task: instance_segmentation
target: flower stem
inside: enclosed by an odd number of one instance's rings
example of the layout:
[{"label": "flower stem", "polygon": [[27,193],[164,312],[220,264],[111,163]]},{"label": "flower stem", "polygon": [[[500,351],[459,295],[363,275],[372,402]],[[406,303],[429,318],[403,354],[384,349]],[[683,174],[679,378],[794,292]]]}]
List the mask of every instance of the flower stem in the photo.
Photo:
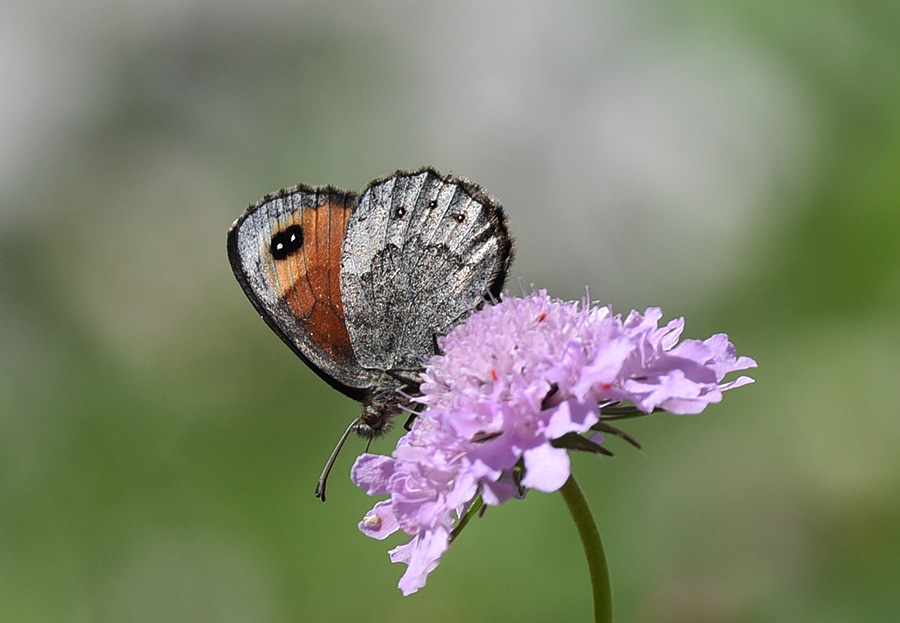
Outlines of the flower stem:
[{"label": "flower stem", "polygon": [[483,499],[481,495],[478,495],[472,504],[449,535],[449,543],[451,543],[458,537],[462,530],[468,523],[474,515],[483,509]]},{"label": "flower stem", "polygon": [[612,604],[610,580],[606,559],[601,538],[592,513],[584,495],[574,476],[570,476],[560,490],[564,500],[574,520],[586,554],[593,594],[594,610],[594,619],[596,623],[612,623]]}]

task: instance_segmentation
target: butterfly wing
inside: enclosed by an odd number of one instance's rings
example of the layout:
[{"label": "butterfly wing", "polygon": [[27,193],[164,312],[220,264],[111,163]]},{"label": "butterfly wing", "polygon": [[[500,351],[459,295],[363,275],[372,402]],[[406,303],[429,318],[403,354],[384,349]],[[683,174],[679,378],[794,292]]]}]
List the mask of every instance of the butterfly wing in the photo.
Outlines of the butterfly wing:
[{"label": "butterfly wing", "polygon": [[299,185],[267,196],[248,208],[232,226],[228,235],[228,254],[234,273],[246,294],[264,320],[287,345],[324,379],[337,389],[354,398],[361,399],[371,383],[371,376],[359,364],[355,356],[346,324],[340,285],[340,267],[343,241],[357,198],[356,194],[334,188]]},{"label": "butterfly wing", "polygon": [[419,370],[436,349],[435,337],[443,334],[481,305],[486,297],[498,296],[512,260],[512,242],[502,207],[476,185],[464,179],[444,176],[429,168],[408,172],[401,171],[370,184],[360,197],[357,209],[351,217],[344,243],[340,276],[344,307],[352,345],[361,367],[377,370]]}]

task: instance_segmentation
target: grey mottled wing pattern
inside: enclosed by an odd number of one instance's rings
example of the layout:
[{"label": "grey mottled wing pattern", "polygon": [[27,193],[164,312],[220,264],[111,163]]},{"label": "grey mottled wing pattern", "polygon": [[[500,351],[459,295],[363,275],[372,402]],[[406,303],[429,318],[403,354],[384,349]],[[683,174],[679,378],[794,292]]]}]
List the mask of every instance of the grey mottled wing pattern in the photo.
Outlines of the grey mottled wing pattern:
[{"label": "grey mottled wing pattern", "polygon": [[435,351],[435,336],[442,335],[482,304],[485,297],[498,295],[511,262],[511,240],[502,208],[476,185],[464,179],[444,176],[429,168],[411,172],[400,172],[372,183],[363,192],[351,217],[344,243],[340,276],[344,310],[356,358],[363,368],[379,370],[418,370]]}]

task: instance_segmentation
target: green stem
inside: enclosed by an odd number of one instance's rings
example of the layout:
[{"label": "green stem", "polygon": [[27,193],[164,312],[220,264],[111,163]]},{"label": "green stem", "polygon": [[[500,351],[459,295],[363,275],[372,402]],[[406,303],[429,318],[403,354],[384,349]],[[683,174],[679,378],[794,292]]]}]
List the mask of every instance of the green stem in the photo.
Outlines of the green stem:
[{"label": "green stem", "polygon": [[560,490],[564,500],[574,520],[586,554],[593,594],[594,610],[594,619],[596,623],[612,623],[612,603],[609,573],[601,538],[592,513],[584,495],[574,476],[571,475]]},{"label": "green stem", "polygon": [[475,500],[468,510],[460,520],[449,536],[449,542],[451,543],[458,537],[462,530],[468,523],[475,514],[482,510],[483,506],[483,499],[480,494]]}]

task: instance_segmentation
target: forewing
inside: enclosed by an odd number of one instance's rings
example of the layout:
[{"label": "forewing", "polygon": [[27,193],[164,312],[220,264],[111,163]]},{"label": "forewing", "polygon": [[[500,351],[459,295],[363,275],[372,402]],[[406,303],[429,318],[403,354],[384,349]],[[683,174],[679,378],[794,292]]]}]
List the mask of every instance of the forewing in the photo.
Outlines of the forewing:
[{"label": "forewing", "polygon": [[299,185],[267,196],[249,208],[231,227],[228,237],[228,254],[234,272],[245,293],[266,322],[285,343],[325,380],[347,395],[360,399],[371,382],[370,374],[361,368],[355,356],[346,324],[340,286],[340,267],[343,241],[357,198],[355,194],[330,187],[314,187]]}]

